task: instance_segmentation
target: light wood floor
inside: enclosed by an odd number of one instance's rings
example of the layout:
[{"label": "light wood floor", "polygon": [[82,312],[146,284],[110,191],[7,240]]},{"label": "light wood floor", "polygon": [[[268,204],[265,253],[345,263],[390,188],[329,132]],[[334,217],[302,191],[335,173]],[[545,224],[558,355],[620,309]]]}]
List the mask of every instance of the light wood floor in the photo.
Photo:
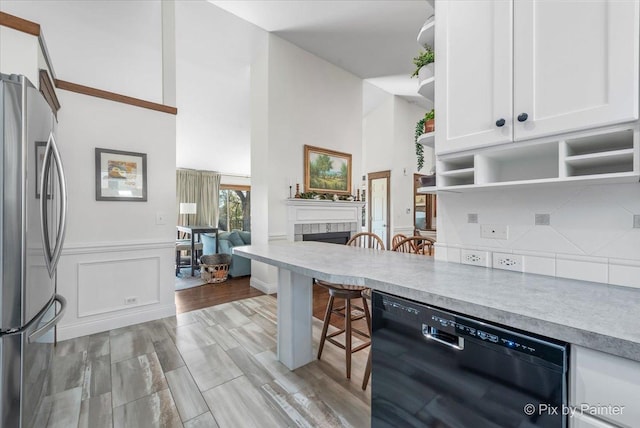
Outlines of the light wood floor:
[{"label": "light wood floor", "polygon": [[[177,313],[179,314],[212,306],[257,296],[264,295],[262,292],[250,286],[250,276],[245,277],[231,278],[224,282],[219,284],[208,284],[188,289],[175,292],[175,298]],[[329,294],[327,290],[321,286],[313,285],[313,314],[315,318],[322,320],[324,319],[326,308],[329,298]],[[331,320],[331,324],[337,327],[342,327],[344,320],[333,314]],[[355,322],[353,327],[366,331],[366,325],[364,321]],[[342,299],[336,299],[336,305],[342,305],[344,304]]]},{"label": "light wood floor", "polygon": [[[368,427],[370,423],[370,387],[363,393],[361,384],[369,348],[354,354],[351,381],[344,378],[344,352],[328,343],[322,358],[292,372],[276,360],[276,297],[263,295],[184,313],[176,316],[58,343],[47,395],[36,422],[37,427],[137,427],[278,427],[291,426],[314,427]],[[314,318],[313,329],[316,350],[322,322]]]}]

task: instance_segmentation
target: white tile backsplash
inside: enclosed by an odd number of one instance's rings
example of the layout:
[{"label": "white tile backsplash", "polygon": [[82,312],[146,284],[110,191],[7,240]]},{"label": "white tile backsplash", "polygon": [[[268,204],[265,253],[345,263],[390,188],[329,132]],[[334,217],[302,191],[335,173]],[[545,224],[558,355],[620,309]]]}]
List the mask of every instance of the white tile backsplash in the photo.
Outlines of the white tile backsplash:
[{"label": "white tile backsplash", "polygon": [[633,287],[640,288],[640,261],[632,262],[625,260],[621,260],[611,259],[609,263],[609,283],[612,284]]},{"label": "white tile backsplash", "polygon": [[529,273],[553,276],[557,275],[556,274],[556,262],[555,257],[545,257],[530,255],[523,255],[523,264],[525,273]]},{"label": "white tile backsplash", "polygon": [[[586,280],[627,286],[640,287],[640,229],[633,229],[633,215],[640,213],[640,184],[629,184],[562,186],[543,186],[525,189],[517,188],[492,191],[457,193],[442,193],[438,195],[438,251],[444,252],[442,259],[452,262],[461,262],[461,249],[523,255],[523,272]],[[481,224],[496,224],[509,226],[509,240],[493,240],[480,238],[479,224],[469,224],[467,216],[469,212],[477,213]],[[549,213],[552,223],[548,226],[534,226],[535,213]]]},{"label": "white tile backsplash", "polygon": [[558,257],[556,260],[556,276],[561,277],[582,280],[608,283],[608,263],[599,263],[591,261],[580,261],[573,259],[566,259]]}]

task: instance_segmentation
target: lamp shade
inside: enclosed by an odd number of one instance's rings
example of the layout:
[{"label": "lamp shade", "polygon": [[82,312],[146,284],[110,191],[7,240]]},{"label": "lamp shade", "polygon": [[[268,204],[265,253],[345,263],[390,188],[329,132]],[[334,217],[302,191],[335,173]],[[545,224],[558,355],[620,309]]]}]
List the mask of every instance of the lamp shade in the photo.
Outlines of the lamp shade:
[{"label": "lamp shade", "polygon": [[180,214],[196,214],[197,210],[197,204],[195,203],[180,203]]}]

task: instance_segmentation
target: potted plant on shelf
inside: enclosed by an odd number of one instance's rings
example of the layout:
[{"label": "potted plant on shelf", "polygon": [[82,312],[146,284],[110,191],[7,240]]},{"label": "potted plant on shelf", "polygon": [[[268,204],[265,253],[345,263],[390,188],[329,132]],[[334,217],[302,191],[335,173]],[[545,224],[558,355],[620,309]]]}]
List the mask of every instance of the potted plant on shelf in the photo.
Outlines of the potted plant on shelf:
[{"label": "potted plant on shelf", "polygon": [[419,80],[424,80],[428,78],[433,76],[433,71],[434,53],[431,47],[426,47],[426,50],[419,53],[419,55],[413,58],[413,63],[415,64],[416,68],[414,72],[411,77],[419,76]]},{"label": "potted plant on shelf", "polygon": [[425,116],[424,133],[428,133],[436,131],[435,130],[435,113],[434,109],[432,109],[428,112],[427,112]]}]

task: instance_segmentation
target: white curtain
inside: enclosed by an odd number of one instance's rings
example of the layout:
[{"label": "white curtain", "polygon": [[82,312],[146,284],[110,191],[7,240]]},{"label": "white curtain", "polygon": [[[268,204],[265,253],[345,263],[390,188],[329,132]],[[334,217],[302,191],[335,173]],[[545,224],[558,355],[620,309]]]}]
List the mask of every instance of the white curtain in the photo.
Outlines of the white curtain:
[{"label": "white curtain", "polygon": [[[217,227],[219,215],[219,200],[220,174],[216,172],[185,169],[177,169],[176,174],[176,210],[178,214],[178,225],[209,225]],[[196,203],[196,214],[180,214],[180,203]]]}]

